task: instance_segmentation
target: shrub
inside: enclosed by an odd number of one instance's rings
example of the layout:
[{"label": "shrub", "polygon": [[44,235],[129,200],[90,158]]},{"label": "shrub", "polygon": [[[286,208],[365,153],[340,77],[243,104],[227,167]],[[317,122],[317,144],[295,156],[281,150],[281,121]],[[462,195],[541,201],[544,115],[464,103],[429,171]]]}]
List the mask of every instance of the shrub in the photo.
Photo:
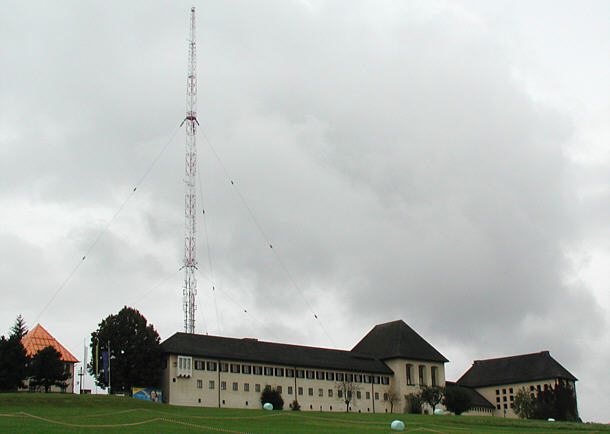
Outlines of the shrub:
[{"label": "shrub", "polygon": [[265,388],[261,394],[261,406],[268,402],[272,404],[274,410],[282,410],[283,408],[284,402],[281,396],[281,393],[275,389],[269,388]]},{"label": "shrub", "polygon": [[294,411],[299,411],[301,407],[297,400],[296,399],[288,406]]}]

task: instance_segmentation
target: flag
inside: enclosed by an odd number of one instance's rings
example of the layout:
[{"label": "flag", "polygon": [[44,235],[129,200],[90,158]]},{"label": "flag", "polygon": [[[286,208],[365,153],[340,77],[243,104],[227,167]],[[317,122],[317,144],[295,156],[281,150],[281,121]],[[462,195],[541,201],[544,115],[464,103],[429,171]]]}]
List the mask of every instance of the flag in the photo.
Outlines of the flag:
[{"label": "flag", "polygon": [[102,351],[102,357],[103,363],[104,375],[106,383],[110,382],[109,381],[109,353],[108,351],[104,351],[103,353]]}]

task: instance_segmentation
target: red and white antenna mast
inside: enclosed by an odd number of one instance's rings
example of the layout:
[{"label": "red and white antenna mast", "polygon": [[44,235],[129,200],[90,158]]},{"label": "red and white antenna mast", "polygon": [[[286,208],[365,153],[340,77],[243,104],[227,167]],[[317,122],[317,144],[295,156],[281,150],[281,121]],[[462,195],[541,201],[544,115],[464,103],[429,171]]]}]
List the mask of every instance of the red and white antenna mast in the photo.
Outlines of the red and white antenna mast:
[{"label": "red and white antenna mast", "polygon": [[195,24],[195,7],[191,7],[189,44],[187,85],[186,96],[186,117],[182,123],[186,125],[186,148],[185,171],[185,228],[184,261],[183,267],[185,272],[184,279],[183,294],[184,328],[186,333],[195,333],[195,320],[197,285],[195,273],[197,268],[196,249],[196,181],[197,161],[196,138],[198,122],[197,117],[197,90]]}]

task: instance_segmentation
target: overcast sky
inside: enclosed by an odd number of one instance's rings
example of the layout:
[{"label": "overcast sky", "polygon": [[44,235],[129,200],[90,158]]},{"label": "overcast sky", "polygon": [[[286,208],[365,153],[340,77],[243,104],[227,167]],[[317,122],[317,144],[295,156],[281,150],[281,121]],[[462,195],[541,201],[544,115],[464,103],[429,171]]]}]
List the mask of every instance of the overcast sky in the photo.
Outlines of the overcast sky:
[{"label": "overcast sky", "polygon": [[[196,330],[202,333],[349,349],[376,324],[402,318],[450,360],[445,378],[456,381],[475,360],[546,350],[575,376],[582,419],[609,422],[610,298],[610,89],[610,3],[603,1],[463,1],[275,1],[196,2],[199,88],[199,167],[207,220],[198,220],[199,291]],[[127,305],[139,309],[165,339],[183,328],[181,264],[184,234],[184,129],[176,130],[184,115],[190,2],[21,2],[3,1],[0,6],[0,333],[7,333],[16,316],[22,313],[31,329],[38,321],[81,360],[84,341],[103,318]]]}]

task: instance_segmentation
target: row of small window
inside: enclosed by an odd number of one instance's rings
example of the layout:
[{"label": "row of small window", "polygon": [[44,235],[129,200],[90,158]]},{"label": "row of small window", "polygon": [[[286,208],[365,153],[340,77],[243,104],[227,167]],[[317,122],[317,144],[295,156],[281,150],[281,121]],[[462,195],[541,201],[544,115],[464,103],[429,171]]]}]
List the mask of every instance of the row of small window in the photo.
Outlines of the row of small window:
[{"label": "row of small window", "polygon": [[[507,396],[503,396],[502,398],[503,402],[507,402]],[[497,396],[496,398],[496,402],[499,403],[500,403],[500,396]],[[510,398],[510,402],[513,402],[514,400],[514,396],[511,395]]]},{"label": "row of small window", "polygon": [[[505,389],[502,389],[502,393],[504,396],[507,392],[507,389],[503,388]],[[496,395],[500,395],[500,389],[496,389]],[[509,393],[512,394],[513,394],[513,388],[509,388]]]},{"label": "row of small window", "polygon": [[[210,390],[214,390],[216,384],[214,380],[208,380],[208,387]],[[227,381],[220,381],[220,390],[227,390]],[[250,383],[243,383],[243,392],[250,392]],[[239,383],[233,381],[232,386],[232,391],[239,391]],[[261,384],[254,384],[254,392],[258,393],[261,392]],[[327,389],[327,396],[331,398],[334,396],[334,389]],[[319,387],[317,397],[324,397],[324,389]],[[304,395],[304,387],[298,387],[297,390],[298,395]],[[292,395],[294,390],[292,386],[287,386],[287,394]],[[197,388],[202,389],[203,387],[203,380],[197,380]],[[314,388],[309,387],[308,390],[308,396],[314,396]],[[343,390],[337,390],[337,398],[343,398]],[[356,391],[356,399],[362,399],[362,391]],[[365,399],[370,400],[371,392],[367,391],[365,393]],[[379,400],[380,396],[379,392],[374,392],[374,399]],[[282,386],[276,386],[276,390],[281,394],[283,390]],[[384,393],[383,396],[384,400],[388,401],[388,393]],[[265,386],[265,389],[270,389],[270,386]],[[351,397],[351,392],[348,392],[350,399]]]},{"label": "row of small window", "polygon": [[[343,373],[286,368],[260,366],[243,364],[207,361],[194,360],[194,370],[202,370],[226,372],[248,374],[293,378],[294,377],[320,380],[339,381],[344,381],[362,383],[369,383],[389,385],[389,377],[357,374]],[[186,357],[178,357],[178,363],[182,359]],[[187,368],[181,368],[179,365],[179,369],[189,369]]]},{"label": "row of small window", "polygon": [[[502,407],[501,404],[497,404],[496,407],[499,411]],[[504,409],[508,409],[508,404],[506,403],[504,403],[503,406]],[[510,405],[510,408],[514,408],[514,404],[512,402]]]},{"label": "row of small window", "polygon": [[[426,385],[426,365],[418,365],[418,375],[419,385]],[[406,364],[406,373],[407,385],[414,385],[413,378],[413,370],[414,366],[411,364]],[[433,386],[438,386],[438,367],[432,366],[430,370],[431,384]]]}]

